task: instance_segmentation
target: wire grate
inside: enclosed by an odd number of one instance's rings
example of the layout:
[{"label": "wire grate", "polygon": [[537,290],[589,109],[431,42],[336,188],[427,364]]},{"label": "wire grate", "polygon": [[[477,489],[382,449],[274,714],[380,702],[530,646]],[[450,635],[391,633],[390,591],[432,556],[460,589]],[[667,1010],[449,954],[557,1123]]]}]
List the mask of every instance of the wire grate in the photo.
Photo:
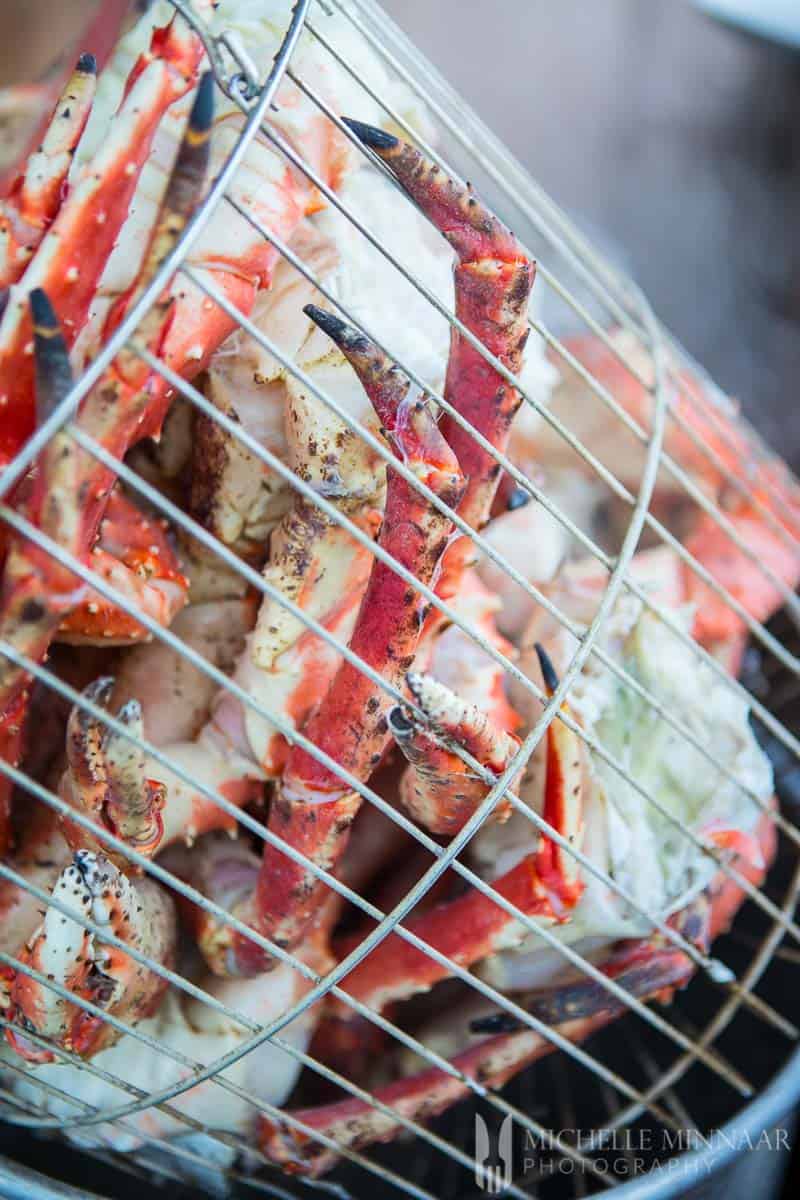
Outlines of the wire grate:
[{"label": "wire grate", "polygon": [[[664,330],[636,286],[609,267],[369,0],[305,0],[272,6],[281,31],[266,80],[254,20],[236,0],[214,6],[168,1],[202,41],[220,93],[242,114],[230,147],[183,233],[79,378],[0,473],[0,517],[7,528],[141,626],[210,688],[239,704],[241,724],[258,720],[327,769],[420,858],[416,877],[391,900],[310,857],[183,755],[104,708],[54,658],[45,663],[0,636],[5,661],[86,722],[93,720],[178,785],[226,815],[244,845],[271,846],[326,886],[364,933],[331,967],[262,933],[196,885],[179,855],[153,859],[70,802],[48,773],[0,760],[19,807],[57,814],[169,893],[270,956],[303,984],[284,1001],[217,985],[191,958],[159,961],[8,861],[0,863],[0,879],[91,935],[166,983],[170,1005],[190,1004],[197,1029],[225,1029],[227,1038],[176,1038],[168,1025],[118,1017],[99,991],[89,1000],[34,965],[22,946],[0,945],[2,968],[123,1035],[116,1047],[84,1060],[74,1047],[26,1024],[25,1039],[64,1068],[42,1071],[7,1051],[2,1061],[4,1117],[18,1127],[68,1134],[101,1160],[210,1187],[246,1185],[271,1195],[301,1195],[312,1186],[335,1195],[367,1195],[377,1186],[417,1197],[461,1195],[475,1170],[473,1107],[495,1124],[502,1117],[549,1154],[508,1182],[508,1195],[525,1196],[541,1187],[591,1195],[637,1171],[629,1145],[613,1172],[605,1165],[607,1140],[645,1119],[670,1132],[714,1126],[717,1112],[697,1114],[688,1079],[714,1080],[722,1120],[761,1088],[799,1035],[783,982],[794,964],[781,942],[799,942],[796,806],[781,790],[797,756],[794,566],[799,570],[797,488]],[[166,521],[187,555],[279,611],[366,677],[425,729],[431,718],[419,701],[367,663],[340,629],[194,513],[182,488],[150,474],[142,457],[120,458],[82,424],[83,402],[121,353],[172,389],[197,422],[204,421],[293,497],[395,575],[492,671],[531,719],[503,769],[490,769],[456,739],[445,747],[485,784],[485,793],[454,836],[437,837],[408,817],[382,782],[347,770],[259,693],[155,618],[88,557],[82,562],[20,509],[16,490],[59,435],[122,483],[129,496]],[[455,598],[446,599],[376,541],[358,506],[318,481],[215,400],[206,379],[187,380],[147,343],[140,328],[173,278],[233,324],[237,346],[255,346],[313,413],[369,452],[456,529],[568,647],[556,686],[542,688],[530,670],[524,640],[512,645]],[[455,426],[468,434],[582,561],[594,604],[585,620],[486,529],[476,532],[315,368],[237,303],[208,255],[208,235],[235,218],[327,306],[366,335]],[[375,229],[376,211],[359,212],[359,192],[313,163],[290,120],[294,105],[358,162],[360,176],[383,181],[398,212],[411,205],[386,165],[342,121],[333,80],[347,98],[408,139],[449,176],[469,179],[539,261],[535,294],[558,297],[613,365],[612,381],[537,309],[529,319],[534,349],[563,375],[552,400],[536,375],[517,377],[436,291],[415,247],[399,254]],[[399,326],[349,300],[341,276],[268,226],[255,197],[237,185],[257,146],[354,237],[370,269],[418,303],[430,323],[471,348],[507,387],[518,389],[532,434],[527,458],[498,447],[464,416],[439,376],[424,374]],[[631,974],[615,974],[591,944],[530,913],[481,866],[489,818],[504,803],[521,846],[543,837],[618,909],[605,943],[647,935],[698,972],[688,996],[661,1010]],[[525,799],[553,727],[577,740],[605,790],[634,797],[644,827],[692,860],[693,881],[681,904],[657,908],[613,852],[603,858]],[[713,777],[751,833],[759,814],[781,834],[778,863],[766,880],[743,867],[737,845],[687,815],[638,770],[628,728],[621,746],[608,721],[587,729],[585,679],[612,688],[634,732]],[[619,651],[618,615],[626,604],[649,617],[651,636],[702,679],[728,721],[747,709],[778,770],[779,812],[736,747],[714,744],[692,710]],[[451,898],[477,895],[491,900],[529,956],[537,950],[560,988],[505,984],[487,967],[437,948],[415,920],[443,887]],[[393,1070],[439,1072],[429,1086],[471,1101],[436,1120],[375,1073],[326,1059],[297,1029],[318,1022],[331,1001],[358,1018]],[[563,1052],[500,1090],[493,1072],[444,1047],[435,1019],[451,999],[522,1043]],[[427,998],[377,1008],[351,991],[359,969],[414,952],[437,964],[442,980]],[[725,615],[731,639],[696,641],[684,610],[636,570],[641,542],[673,554],[672,575]],[[283,1178],[250,1132],[258,1114],[343,1162],[334,1174],[312,1184]],[[678,915],[709,888],[709,872],[752,902],[730,936],[711,950]],[[703,562],[683,523],[688,509],[735,556],[749,588],[768,593],[784,624],[763,621],[736,578]],[[552,494],[551,479],[538,477],[549,447],[564,469],[591,481],[596,509],[612,515],[602,533]],[[317,1120],[314,1096],[360,1102],[379,1130],[416,1138],[413,1165],[405,1147],[375,1148],[357,1127]],[[303,1074],[290,1104],[273,1103],[246,1064],[267,1044]],[[570,985],[599,1030],[586,1045],[569,1024]],[[770,1048],[757,1064],[728,1033],[750,1021]],[[743,500],[748,515],[781,549],[781,558],[763,552],[736,521]],[[638,1052],[602,1025],[624,1012]],[[580,416],[558,404],[575,378],[582,384]],[[611,440],[638,450],[614,456],[596,436],[599,419]],[[169,1065],[146,1081],[134,1065],[135,1056]],[[587,1148],[568,1131],[601,1130]],[[0,1023],[13,1037],[20,1024],[10,1009]],[[742,675],[726,656],[738,657],[748,639]],[[646,399],[631,412],[631,388]]]}]

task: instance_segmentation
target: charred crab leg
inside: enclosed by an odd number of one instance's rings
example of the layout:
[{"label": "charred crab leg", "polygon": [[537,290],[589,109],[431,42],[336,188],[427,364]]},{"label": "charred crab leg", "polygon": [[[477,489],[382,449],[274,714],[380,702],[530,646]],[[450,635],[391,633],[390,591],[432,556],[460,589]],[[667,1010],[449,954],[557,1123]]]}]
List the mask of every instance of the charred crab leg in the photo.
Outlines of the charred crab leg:
[{"label": "charred crab leg", "polygon": [[[136,1023],[156,1009],[167,982],[115,946],[105,945],[93,934],[54,907],[48,909],[41,924],[20,956],[22,961],[75,995],[130,1023]],[[173,906],[166,893],[149,879],[140,879],[134,885],[106,857],[81,849],[61,875],[53,891],[54,898],[77,915],[106,927],[120,940],[168,967],[174,960],[177,931]],[[120,1033],[100,1017],[86,1011],[22,971],[18,971],[11,991],[12,1011],[19,1028],[7,1031],[9,1043],[19,1054],[33,1062],[52,1061],[54,1056],[24,1038],[28,1029],[85,1058],[116,1042]]]},{"label": "charred crab leg", "polygon": [[[458,755],[439,740],[436,734],[459,744],[486,768],[499,776],[507,767],[521,745],[516,737],[495,726],[489,717],[473,705],[465,702],[432,677],[411,672],[405,679],[417,706],[427,715],[431,730],[421,726],[398,705],[388,715],[390,730],[396,743],[410,765],[401,782],[400,796],[405,809],[427,829],[439,834],[455,834],[460,830],[487,794],[487,784]],[[495,819],[503,819],[509,812],[507,801],[501,803],[494,812]]]},{"label": "charred crab leg", "polygon": [[[450,1062],[466,1076],[497,1090],[518,1072],[554,1050],[552,1042],[531,1028],[522,1029],[512,1014],[500,1013],[472,1022],[472,1032],[493,1034],[453,1056]],[[617,943],[600,969],[638,998],[666,1001],[688,983],[696,967],[690,959],[659,933],[651,938]],[[523,1004],[567,1039],[578,1044],[624,1012],[619,1002],[593,981],[584,979],[525,997]],[[394,1139],[404,1126],[395,1118],[354,1097],[314,1108],[291,1112],[305,1125],[345,1147],[358,1147]],[[437,1068],[430,1068],[376,1090],[375,1097],[407,1119],[428,1120],[470,1094],[469,1083]],[[670,925],[704,950],[728,927],[745,895],[730,877],[722,873],[713,880],[707,892],[670,919]],[[262,1116],[259,1125],[259,1141],[264,1154],[295,1173],[319,1176],[336,1164],[336,1153],[296,1128]],[[775,850],[774,827],[769,817],[764,817],[759,827],[754,857],[736,863],[749,882],[759,884]]]},{"label": "charred crab leg", "polygon": [[[455,270],[455,312],[460,321],[511,373],[518,374],[528,333],[527,308],[536,266],[511,233],[473,194],[471,188],[451,179],[412,146],[379,129],[345,117],[345,124],[384,162],[400,184],[452,246],[459,258]],[[513,419],[521,402],[520,394],[505,381],[463,334],[453,328],[444,397],[496,450],[505,451]],[[493,457],[477,443],[471,434],[445,413],[441,423],[442,432],[455,453],[468,484],[458,512],[465,522],[477,530],[486,522],[501,472]],[[438,591],[445,599],[457,593],[461,575],[473,554],[469,538],[461,537],[448,549]]]},{"label": "charred crab leg", "polygon": [[101,275],[124,222],[142,167],[149,153],[153,135],[166,109],[194,86],[203,50],[198,38],[177,16],[167,27],[154,31],[150,49],[133,66],[124,97],[107,139],[66,200],[21,279],[19,295],[11,299],[0,327],[0,392],[4,409],[3,434],[0,444],[0,460],[7,463],[35,428],[34,403],[34,363],[28,348],[32,327],[26,298],[35,287],[46,291],[61,323],[69,347],[83,328]]},{"label": "charred crab leg", "polygon": [[[485,894],[473,889],[406,922],[406,927],[434,949],[466,967],[499,950],[515,944],[524,936],[524,929],[514,917]],[[538,849],[491,883],[495,892],[526,915],[548,921],[565,921],[582,893],[583,884],[568,855],[555,852],[552,840],[543,834]],[[396,934],[389,935],[349,974],[343,986],[349,994],[379,1011],[387,1004],[427,990],[450,974],[447,967]],[[577,847],[581,840],[583,752],[578,735],[555,719],[547,729],[547,765],[544,800],[544,818]],[[332,1001],[331,1011],[344,1021],[352,1020],[352,1010],[342,1001]],[[344,942],[344,954],[352,948],[351,942]]]},{"label": "charred crab leg", "polygon": [[40,147],[30,158],[7,198],[0,203],[0,287],[6,287],[16,282],[57,214],[60,207],[73,154],[90,114],[96,87],[97,64],[92,54],[82,54],[68,81],[52,115]]},{"label": "charred crab leg", "polygon": [[[395,365],[366,338],[327,312],[308,305],[307,313],[336,342],[359,376],[397,457],[443,501],[452,507],[458,503],[464,486],[455,456],[441,436],[425,396],[416,392]],[[269,829],[324,869],[333,870],[346,847],[348,830],[361,802],[360,795],[306,751],[295,746],[290,752],[281,784],[270,808]],[[367,779],[381,760],[390,735],[386,715],[390,702],[383,689],[345,660],[304,730],[305,736],[356,778]],[[375,560],[350,642],[350,649],[390,683],[400,686],[414,659],[423,618],[420,596],[384,562]],[[297,945],[327,892],[310,871],[266,844],[255,894],[245,903],[246,921],[264,935],[283,945]],[[378,544],[420,581],[431,584],[451,529],[451,521],[391,467],[387,470],[387,498]],[[228,929],[213,934],[212,968],[223,973],[254,974],[266,968],[265,954],[245,938]]]},{"label": "charred crab leg", "polygon": [[[452,1065],[468,1076],[493,1089],[502,1088],[516,1073],[557,1049],[550,1040],[527,1027],[520,1031],[520,1024],[485,1039],[451,1058]],[[404,1128],[397,1119],[354,1097],[314,1109],[301,1110],[291,1113],[306,1125],[337,1142],[343,1148],[391,1140]],[[375,1097],[407,1119],[431,1119],[470,1094],[470,1085],[438,1068],[430,1068],[375,1090]],[[337,1154],[292,1126],[261,1117],[259,1125],[260,1146],[266,1155],[295,1173],[319,1176],[335,1166]],[[657,994],[685,986],[694,971],[690,959],[675,950],[659,950],[645,943],[638,946],[630,984],[623,964],[617,964],[617,980],[643,999],[654,994],[639,979],[643,977]],[[583,996],[574,1016],[564,1016],[553,1025],[556,1031],[573,1042],[581,1042],[620,1015],[621,1009],[606,1005],[607,995],[593,983],[594,994]],[[646,972],[642,972],[639,956],[650,952]],[[551,999],[554,1008],[561,1003],[556,993]]]}]

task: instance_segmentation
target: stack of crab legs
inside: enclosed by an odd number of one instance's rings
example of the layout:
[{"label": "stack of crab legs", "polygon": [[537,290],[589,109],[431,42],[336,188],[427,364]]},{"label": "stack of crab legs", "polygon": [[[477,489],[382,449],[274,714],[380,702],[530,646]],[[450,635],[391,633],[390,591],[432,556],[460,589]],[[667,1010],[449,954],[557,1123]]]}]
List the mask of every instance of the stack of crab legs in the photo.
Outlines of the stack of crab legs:
[{"label": "stack of crab legs", "polygon": [[[458,835],[489,794],[490,780],[515,776],[521,726],[496,670],[455,691],[431,672],[448,623],[410,581],[474,615],[490,643],[511,651],[494,624],[495,599],[476,575],[474,545],[452,519],[477,532],[518,497],[502,483],[497,455],[510,450],[521,397],[510,381],[522,366],[535,265],[516,239],[470,190],[391,133],[343,118],[449,244],[455,255],[455,313],[444,395],[461,420],[444,413],[363,333],[314,303],[303,311],[356,373],[392,459],[379,486],[352,519],[375,540],[376,554],[351,541],[326,583],[319,562],[339,535],[301,498],[284,520],[265,571],[348,647],[346,656],[297,639],[290,692],[280,698],[298,736],[270,735],[261,762],[247,749],[241,698],[220,696],[208,720],[172,739],[209,786],[196,792],[141,749],[147,717],[137,696],[124,694],[111,727],[96,715],[120,700],[120,679],[74,670],[85,700],[69,713],[58,787],[61,809],[26,815],[30,797],[12,785],[37,751],[30,716],[36,665],[61,662],[54,643],[83,647],[73,658],[94,668],[94,646],[143,648],[155,626],[191,630],[190,584],[171,530],[123,491],[110,464],[162,430],[176,390],[150,363],[153,355],[187,383],[201,376],[222,341],[271,287],[280,253],[261,237],[203,261],[228,305],[211,304],[199,289],[173,281],[140,324],[135,340],[150,356],[125,347],[82,401],[72,427],[57,431],[9,495],[0,607],[0,752],[4,764],[0,840],[6,863],[58,902],[41,916],[38,901],[6,878],[2,887],[5,933],[2,987],[9,1047],[32,1064],[56,1061],[59,1048],[88,1059],[119,1041],[118,1021],[133,1025],[158,1011],[168,984],[141,956],[170,969],[177,961],[180,932],[191,935],[221,996],[250,996],[250,1013],[271,1020],[269,995],[289,953],[323,974],[360,944],[365,931],[339,932],[343,906],[319,873],[358,885],[367,875],[361,788],[382,772],[394,780],[393,802],[431,835]],[[193,94],[191,112],[135,278],[109,308],[94,348],[118,326],[175,245],[208,183],[214,90],[196,34],[176,16],[134,66],[106,144],[75,179],[67,171],[93,102],[94,65],[83,55],[38,151],[26,165],[0,208],[0,264],[6,307],[0,331],[0,453],[8,464],[72,386],[70,352],[85,332],[97,286],[122,228],[155,132],[169,107]],[[446,962],[468,970],[515,942],[515,912],[553,926],[567,923],[585,888],[577,850],[596,786],[579,732],[557,716],[546,729],[541,809],[545,824],[536,848],[492,881],[504,908],[480,891],[436,892],[403,923],[417,943],[391,933],[351,970],[318,1021],[312,1051],[322,1062],[342,1063],[369,1034],[347,997],[381,1014],[453,975]],[[264,1154],[288,1168],[318,1174],[336,1161],[330,1142],[354,1149],[396,1135],[404,1120],[431,1117],[469,1092],[469,1079],[494,1089],[554,1047],[544,1035],[511,1019],[483,1020],[477,1040],[451,1058],[451,1073],[432,1066],[377,1088],[380,1110],[356,1097],[294,1112],[295,1122],[260,1116],[256,1136]],[[800,562],[785,540],[797,532],[797,496],[772,462],[761,462],[747,479],[758,513],[736,492],[726,515],[750,540],[750,554],[703,517],[691,536],[692,552],[757,622],[765,619],[800,581]],[[696,963],[658,932],[613,944],[598,969],[638,998],[666,1000],[691,977]],[[590,977],[538,990],[527,1002],[559,1035],[578,1043],[619,1014],[622,1006]],[[277,238],[290,241],[321,196],[260,142],[258,217]],[[714,592],[677,561],[670,576],[676,603],[695,602],[697,640],[734,665],[748,629]],[[722,872],[668,924],[704,951],[731,922],[743,897],[741,886]],[[758,885],[774,853],[775,828],[767,812],[753,832],[713,831],[742,878]],[[174,852],[175,871],[213,903],[207,908],[175,901],[103,836],[147,859]],[[230,809],[263,804],[265,781],[271,785],[263,854],[225,836],[236,826]],[[310,135],[304,148],[329,187],[339,186],[348,154]],[[545,697],[559,685],[546,645],[536,647]],[[266,597],[255,626],[277,634],[267,666],[283,647]],[[339,469],[310,427],[303,431],[309,456]],[[105,946],[79,923],[83,917],[108,926],[117,943]],[[715,443],[735,467],[742,445],[716,436]],[[752,560],[757,551],[771,567],[766,583]],[[708,470],[703,487],[718,494],[724,483]],[[488,819],[502,822],[509,804],[501,798]],[[247,690],[247,670],[225,663]],[[644,390],[622,402],[643,409]],[[386,862],[387,846],[372,846],[377,863]],[[614,374],[614,357],[591,368]]]}]

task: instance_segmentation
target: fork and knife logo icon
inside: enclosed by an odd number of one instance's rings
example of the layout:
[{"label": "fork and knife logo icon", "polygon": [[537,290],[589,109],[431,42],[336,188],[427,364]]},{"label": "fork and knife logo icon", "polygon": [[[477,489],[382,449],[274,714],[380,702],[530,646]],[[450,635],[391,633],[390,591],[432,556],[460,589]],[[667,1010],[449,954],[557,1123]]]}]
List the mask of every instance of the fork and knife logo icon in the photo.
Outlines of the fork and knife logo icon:
[{"label": "fork and knife logo icon", "polygon": [[497,1196],[508,1187],[512,1179],[512,1115],[508,1114],[500,1124],[496,1141],[496,1150],[492,1145],[492,1139],[485,1121],[480,1115],[475,1114],[475,1179],[478,1186],[489,1195]]}]

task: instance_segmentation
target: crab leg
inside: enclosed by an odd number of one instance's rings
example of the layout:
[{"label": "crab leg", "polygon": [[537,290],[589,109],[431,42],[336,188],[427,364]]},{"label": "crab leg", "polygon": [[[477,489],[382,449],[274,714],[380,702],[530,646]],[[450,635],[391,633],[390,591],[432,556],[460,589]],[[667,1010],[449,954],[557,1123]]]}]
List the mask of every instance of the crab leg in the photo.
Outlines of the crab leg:
[{"label": "crab leg", "polygon": [[[522,1028],[512,1014],[500,1013],[472,1022],[471,1032],[494,1034],[454,1055],[450,1062],[465,1075],[497,1090],[522,1069],[555,1050],[553,1043],[531,1028]],[[687,984],[695,969],[693,961],[658,932],[650,938],[617,943],[600,969],[636,997],[667,1002],[676,991]],[[583,979],[526,997],[522,1003],[569,1041],[580,1043],[626,1010],[595,981]],[[399,1120],[354,1097],[313,1108],[291,1112],[305,1125],[343,1146],[363,1149],[374,1142],[389,1141],[402,1131]],[[375,1097],[407,1119],[428,1120],[471,1093],[468,1082],[433,1067],[375,1090]],[[745,895],[730,877],[721,873],[711,883],[706,893],[677,913],[668,922],[686,938],[706,951],[715,938],[728,928]],[[259,1142],[264,1153],[292,1172],[319,1176],[336,1163],[335,1153],[288,1123],[260,1117]],[[738,858],[736,866],[752,884],[761,882],[775,849],[775,829],[770,817],[763,817],[758,828],[753,857]]]},{"label": "crab leg", "polygon": [[[456,505],[462,493],[462,478],[455,458],[439,432],[424,395],[418,395],[395,365],[366,338],[327,312],[309,306],[308,313],[337,343],[357,373],[377,413],[397,457],[447,505]],[[279,791],[270,808],[269,829],[325,869],[335,868],[347,843],[347,831],[360,805],[360,795],[303,749],[295,747],[290,752]],[[367,779],[381,760],[389,738],[386,714],[390,703],[383,689],[345,660],[303,731],[312,742],[358,779]],[[350,649],[390,683],[400,685],[415,656],[422,618],[420,598],[389,566],[375,560],[350,642]],[[297,944],[326,894],[311,872],[266,844],[255,894],[245,903],[246,919],[255,929],[284,945]],[[386,504],[379,540],[381,547],[423,583],[432,582],[452,524],[392,467],[388,468]],[[268,965],[262,950],[229,929],[205,939],[215,949],[209,965],[221,973],[255,974]]]},{"label": "crab leg", "polygon": [[[406,810],[427,829],[440,834],[455,834],[460,830],[487,794],[487,785],[460,757],[438,740],[436,735],[454,740],[488,769],[500,776],[521,745],[516,737],[495,726],[489,717],[473,705],[468,704],[432,677],[411,672],[405,679],[417,705],[427,716],[432,732],[420,726],[397,705],[388,715],[390,730],[398,746],[411,765],[401,781],[400,797]],[[494,813],[495,819],[503,819],[509,811],[507,802],[501,802]]]},{"label": "crab leg", "polygon": [[[154,1012],[166,987],[166,981],[115,946],[105,946],[92,933],[54,908],[48,908],[43,921],[20,956],[22,961],[77,996],[132,1024]],[[59,877],[52,895],[79,917],[89,918],[99,925],[106,925],[116,937],[162,964],[171,967],[175,954],[177,931],[173,906],[166,893],[149,879],[140,879],[134,884],[105,857],[82,849]],[[102,1018],[79,1007],[24,972],[18,971],[11,990],[12,1009],[19,1028],[6,1031],[9,1043],[23,1057],[33,1062],[52,1061],[54,1056],[25,1039],[26,1028],[86,1058],[115,1042],[120,1034]]]},{"label": "crab leg", "polygon": [[[516,944],[525,933],[517,920],[482,892],[473,889],[408,921],[406,927],[440,953],[466,967],[499,950]],[[581,895],[583,885],[576,868],[546,835],[542,835],[538,849],[491,883],[497,894],[529,916],[548,921],[565,920]],[[450,974],[448,968],[394,933],[386,937],[348,976],[344,985],[349,994],[379,1011],[387,1004],[427,990]],[[579,736],[555,718],[547,729],[547,765],[544,801],[544,818],[574,844],[580,845],[583,780],[583,756]],[[347,1022],[352,1013],[344,1001],[332,1001],[332,1012]],[[345,954],[362,938],[358,935],[342,946]],[[549,676],[548,687],[554,683],[554,675]]]},{"label": "crab leg", "polygon": [[[685,542],[686,548],[721,586],[758,622],[764,623],[782,606],[783,598],[779,589],[762,571],[763,566],[793,591],[800,583],[800,549],[788,547],[776,533],[767,526],[756,511],[742,511],[726,514],[745,546],[759,557],[756,563],[708,514],[703,514]],[[690,564],[681,562],[687,598],[696,608],[693,636],[707,645],[747,633],[745,622],[711,586],[698,576]]]},{"label": "crab leg", "polygon": [[[556,1049],[551,1041],[504,1012],[472,1024],[473,1032],[494,1034],[453,1056],[451,1062],[460,1072],[494,1089],[499,1089],[518,1072]],[[695,968],[687,956],[658,939],[622,944],[600,968],[638,998],[665,997],[688,982]],[[571,986],[567,984],[532,998],[532,1011],[564,1037],[579,1043],[620,1015],[625,1008],[594,981],[583,980]],[[334,1140],[342,1147],[359,1147],[393,1139],[403,1127],[396,1117],[354,1097],[291,1113],[312,1129]],[[432,1067],[375,1090],[375,1097],[407,1119],[430,1119],[471,1093],[468,1082]],[[262,1117],[259,1122],[260,1147],[270,1158],[297,1173],[319,1176],[335,1165],[337,1154],[289,1124]]]},{"label": "crab leg", "polygon": [[[25,518],[79,560],[85,560],[93,545],[114,483],[114,474],[62,430],[49,441],[27,483],[28,491],[20,506]],[[9,547],[0,594],[0,634],[24,654],[41,661],[68,612],[87,600],[87,588],[43,548],[16,536]],[[125,350],[86,398],[76,421],[114,456],[121,459],[139,435],[149,404],[153,372],[131,351]],[[144,287],[180,234],[202,187],[212,113],[212,79],[206,75],[199,89],[185,137],[138,282]],[[64,337],[46,294],[36,288],[29,297],[33,317],[37,402],[43,413],[51,410],[64,397],[72,382]],[[14,766],[19,743],[10,730],[22,719],[20,700],[28,685],[27,674],[8,659],[0,659],[0,749],[7,751]],[[140,325],[140,338],[156,351],[174,313],[168,301],[154,306]],[[2,807],[7,807],[10,782],[4,781]]]},{"label": "crab leg", "polygon": [[28,346],[31,339],[31,321],[26,297],[37,287],[47,292],[63,327],[66,343],[70,347],[83,327],[101,275],[124,222],[143,165],[148,155],[153,135],[166,109],[194,86],[203,48],[195,35],[177,16],[167,27],[154,31],[149,52],[141,56],[130,73],[126,94],[115,117],[110,134],[69,195],[22,278],[19,291],[9,304],[0,325],[0,393],[4,409],[3,432],[0,442],[0,461],[7,463],[35,428],[34,391],[34,364]]},{"label": "crab leg", "polygon": [[[528,333],[527,308],[536,266],[501,222],[475,197],[470,188],[451,180],[412,146],[378,128],[345,118],[346,125],[380,158],[456,252],[455,283],[456,316],[475,337],[513,373],[518,374]],[[461,333],[452,330],[444,397],[495,448],[504,452],[521,398]],[[440,428],[455,453],[468,484],[458,513],[472,528],[479,529],[487,521],[501,471],[492,456],[477,443],[471,434],[445,413]],[[457,594],[462,573],[474,555],[469,538],[461,537],[447,551],[437,593],[445,599]]]},{"label": "crab leg", "polygon": [[0,203],[0,287],[6,287],[16,282],[60,209],[73,154],[90,114],[96,86],[97,65],[93,54],[82,54],[56,106],[38,151],[29,158],[23,174],[16,181],[8,197]]}]

